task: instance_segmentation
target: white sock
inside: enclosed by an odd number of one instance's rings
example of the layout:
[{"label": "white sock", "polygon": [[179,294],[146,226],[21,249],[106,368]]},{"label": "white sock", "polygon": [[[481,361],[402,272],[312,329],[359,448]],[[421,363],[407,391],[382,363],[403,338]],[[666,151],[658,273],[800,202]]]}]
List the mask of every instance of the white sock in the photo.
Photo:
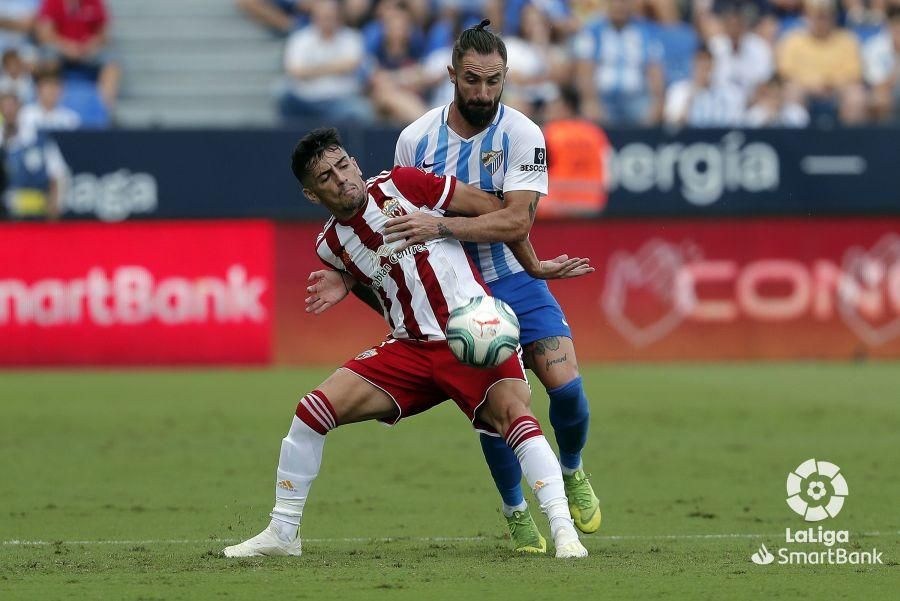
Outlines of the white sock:
[{"label": "white sock", "polygon": [[520,462],[524,476],[535,495],[542,511],[547,517],[550,523],[551,535],[555,538],[559,529],[566,526],[571,527],[573,523],[569,513],[568,502],[565,495],[560,465],[544,435],[531,437],[517,444],[514,450]]},{"label": "white sock", "polygon": [[514,512],[524,512],[527,508],[527,504],[524,500],[520,504],[513,506],[506,505],[504,502],[502,505],[502,511],[505,517],[511,517]]},{"label": "white sock", "polygon": [[276,476],[275,494],[276,502],[271,514],[272,521],[270,525],[285,541],[292,541],[297,535],[304,507],[312,483],[318,474],[321,463],[324,444],[326,436],[315,431],[295,415],[287,436],[283,439]]}]

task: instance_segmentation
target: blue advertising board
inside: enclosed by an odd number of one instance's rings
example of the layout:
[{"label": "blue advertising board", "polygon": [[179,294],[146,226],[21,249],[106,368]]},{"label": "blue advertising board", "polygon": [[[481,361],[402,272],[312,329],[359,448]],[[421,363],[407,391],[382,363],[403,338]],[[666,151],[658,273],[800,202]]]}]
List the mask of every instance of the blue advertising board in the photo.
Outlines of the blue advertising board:
[{"label": "blue advertising board", "polygon": [[[840,129],[836,130],[623,130],[607,132],[614,148],[609,159],[609,198],[604,217],[881,214],[900,214],[900,132],[889,129]],[[64,202],[64,216],[112,221],[137,218],[269,217],[279,219],[320,219],[326,213],[305,199],[290,170],[290,153],[303,130],[112,130],[59,133],[56,137],[73,175]],[[342,130],[347,149],[357,158],[365,175],[372,175],[391,167],[398,130],[390,127]]]}]

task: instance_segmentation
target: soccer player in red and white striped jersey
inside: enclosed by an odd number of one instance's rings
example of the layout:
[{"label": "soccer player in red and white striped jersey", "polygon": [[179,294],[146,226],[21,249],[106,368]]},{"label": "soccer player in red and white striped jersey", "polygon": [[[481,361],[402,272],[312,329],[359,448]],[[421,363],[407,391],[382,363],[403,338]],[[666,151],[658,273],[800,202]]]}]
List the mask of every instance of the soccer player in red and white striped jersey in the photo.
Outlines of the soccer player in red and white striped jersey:
[{"label": "soccer player in red and white striped jersey", "polygon": [[[443,332],[450,311],[487,292],[460,245],[453,239],[436,240],[398,252],[383,240],[387,219],[415,210],[450,211],[463,215],[477,215],[500,208],[496,197],[448,178],[412,168],[397,168],[364,182],[357,164],[344,150],[334,129],[319,129],[305,136],[294,151],[292,168],[308,199],[327,208],[333,216],[317,241],[317,253],[330,268],[346,272],[375,295],[369,302],[380,309],[392,331],[388,340],[354,357],[300,401],[288,435],[283,440],[276,477],[276,501],[269,526],[259,535],[223,551],[229,557],[301,554],[299,526],[310,486],[318,473],[326,433],[339,425],[374,419],[391,424],[452,398],[479,431],[504,437],[521,464],[525,476],[548,519],[558,558],[583,557],[587,555],[570,518],[560,466],[529,407],[531,397],[520,358],[515,355],[495,369],[478,369],[461,364],[451,353]],[[584,265],[576,261],[567,272],[577,272]]]}]

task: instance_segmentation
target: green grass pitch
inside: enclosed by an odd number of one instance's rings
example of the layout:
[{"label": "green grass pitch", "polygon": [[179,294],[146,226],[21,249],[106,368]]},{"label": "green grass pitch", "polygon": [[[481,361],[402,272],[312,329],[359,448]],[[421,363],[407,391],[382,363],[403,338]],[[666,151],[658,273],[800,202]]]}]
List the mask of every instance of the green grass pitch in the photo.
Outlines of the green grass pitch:
[{"label": "green grass pitch", "polygon": [[[605,512],[601,532],[583,539],[592,556],[579,562],[561,562],[551,557],[515,557],[509,551],[497,498],[477,442],[461,413],[450,403],[391,429],[372,423],[344,426],[328,436],[323,467],[303,519],[304,556],[272,560],[230,560],[217,555],[226,542],[254,534],[268,522],[278,450],[298,398],[327,376],[328,370],[118,371],[0,372],[0,599],[256,600],[265,599],[687,599],[895,599],[900,582],[900,466],[900,363],[852,364],[778,364],[601,366],[583,369],[592,404],[592,428],[585,462]],[[842,467],[851,491],[842,512],[825,526],[850,531],[850,547],[881,549],[885,566],[756,566],[749,559],[762,542],[772,549],[784,544],[784,529],[806,527],[784,502],[786,472],[810,457],[829,460]],[[549,431],[546,394],[535,386],[534,410]]]}]

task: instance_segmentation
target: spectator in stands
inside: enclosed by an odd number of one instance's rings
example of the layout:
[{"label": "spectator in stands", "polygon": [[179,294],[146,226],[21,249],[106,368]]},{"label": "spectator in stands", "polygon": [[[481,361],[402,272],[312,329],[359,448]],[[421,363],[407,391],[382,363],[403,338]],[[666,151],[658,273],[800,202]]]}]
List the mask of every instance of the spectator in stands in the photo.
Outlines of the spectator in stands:
[{"label": "spectator in stands", "polygon": [[[455,88],[449,79],[448,67],[451,63],[452,45],[463,29],[471,25],[460,13],[452,11],[444,11],[441,16],[442,21],[437,22],[428,33],[428,40],[426,44],[426,52],[421,71],[427,104],[432,107],[448,104],[454,100]],[[435,35],[435,28],[440,28],[439,35]]]},{"label": "spectator in stands", "polygon": [[0,52],[9,49],[16,49],[29,62],[33,62],[36,57],[35,49],[31,42],[30,35],[34,27],[35,17],[41,0],[3,0],[0,4]]},{"label": "spectator in stands", "polygon": [[836,111],[844,124],[859,124],[866,118],[866,94],[861,84],[862,68],[859,44],[853,34],[836,26],[836,9],[835,0],[806,0],[805,5],[807,24],[803,27],[788,34],[780,41],[777,51],[779,73],[785,81],[787,94],[791,100],[810,106],[812,113],[827,117]]},{"label": "spectator in stands", "polygon": [[537,218],[594,217],[600,214],[606,205],[608,180],[607,169],[612,148],[604,131],[597,125],[579,117],[578,96],[574,88],[562,87],[558,97],[548,104],[545,111],[547,121],[543,128],[546,142],[549,183],[548,195],[540,200],[537,210]]},{"label": "spectator in stands", "polygon": [[569,68],[564,51],[552,43],[552,25],[548,15],[536,4],[528,4],[523,7],[519,24],[519,35],[506,38],[508,58],[508,72],[504,94],[504,102],[520,110],[531,118],[535,118],[546,104],[558,97],[560,93],[558,83],[567,79]]},{"label": "spectator in stands", "polygon": [[[530,5],[535,7],[543,13],[544,17],[554,33],[563,36],[567,36],[577,33],[580,23],[572,12],[569,0],[506,0],[502,2],[495,2],[499,9],[489,13],[489,18],[508,35],[514,34],[521,30],[521,22],[525,8]],[[495,16],[503,21],[494,20]]]},{"label": "spectator in stands", "polygon": [[236,5],[253,20],[275,32],[286,35],[308,23],[308,15],[310,7],[315,0],[236,0]]},{"label": "spectator in stands", "polygon": [[426,55],[443,48],[451,48],[459,32],[466,28],[476,25],[484,18],[488,18],[493,23],[498,23],[498,19],[501,12],[497,7],[497,3],[493,0],[483,3],[454,0],[435,0],[436,17],[428,30],[425,49]]},{"label": "spectator in stands", "polygon": [[84,76],[96,81],[99,94],[107,108],[113,108],[117,100],[121,70],[107,48],[108,43],[109,17],[103,0],[43,0],[37,16],[36,36],[40,43],[52,49],[59,61],[65,75]]},{"label": "spectator in stands", "polygon": [[765,39],[750,30],[758,15],[756,8],[753,4],[732,0],[728,2],[722,2],[717,10],[717,15],[720,20],[722,31],[710,38],[708,44],[714,58],[715,66],[714,76],[717,80],[730,83],[738,87],[748,101],[753,99],[758,86],[770,80],[775,70],[772,48]]},{"label": "spectator in stands", "polygon": [[374,25],[378,25],[377,36],[370,36],[367,52],[374,65],[369,79],[371,100],[376,108],[391,121],[403,124],[409,124],[426,112],[426,106],[420,93],[424,85],[419,62],[422,57],[424,42],[421,32],[416,30],[407,4],[399,0],[390,0],[380,11],[380,16]]},{"label": "spectator in stands", "polygon": [[804,25],[804,6],[805,0],[764,0],[760,2],[756,3],[765,4],[764,16],[757,28],[757,33],[772,44],[782,36]]},{"label": "spectator in stands", "polygon": [[743,117],[745,104],[743,93],[736,85],[726,80],[718,80],[713,77],[714,66],[713,55],[707,46],[700,46],[695,53],[692,79],[679,81],[669,87],[666,98],[665,111],[665,122],[671,126],[708,127],[732,127],[740,125]]},{"label": "spectator in stands", "polygon": [[3,149],[6,184],[3,199],[7,215],[13,219],[57,219],[61,212],[61,201],[68,170],[57,145],[40,133],[20,127],[19,118],[20,101],[13,89],[0,89],[0,116],[3,122],[0,132],[0,145]]},{"label": "spectator in stands", "polygon": [[9,48],[3,51],[2,58],[2,75],[0,75],[0,88],[7,89],[14,89],[22,103],[30,102],[34,97],[34,82],[27,66],[22,59],[18,51],[14,48]]},{"label": "spectator in stands", "polygon": [[887,13],[887,26],[883,31],[868,41],[863,49],[865,81],[872,89],[872,106],[875,118],[882,121],[897,117],[897,108],[900,104],[900,3],[889,6]]},{"label": "spectator in stands", "polygon": [[659,41],[663,49],[663,69],[667,86],[677,81],[691,78],[693,57],[699,43],[698,35],[693,26],[682,20],[678,4],[672,0],[647,0],[647,11],[654,22],[654,35]]},{"label": "spectator in stands", "polygon": [[664,76],[662,68],[662,47],[652,35],[650,29],[635,19],[632,0],[608,0],[608,16],[588,24],[574,40],[574,54],[577,61],[576,77],[583,114],[590,119],[608,124],[630,126],[656,124],[661,119],[664,88]]},{"label": "spectator in stands", "polygon": [[774,75],[769,81],[759,87],[755,102],[746,113],[745,124],[749,127],[783,127],[802,128],[807,126],[810,120],[808,112],[804,106],[786,97],[781,79],[778,75]]},{"label": "spectator in stands", "polygon": [[288,79],[288,88],[280,97],[280,108],[283,118],[298,118],[338,120],[372,121],[374,114],[368,99],[364,96],[360,71],[364,57],[363,39],[360,33],[343,25],[341,21],[340,6],[336,0],[317,0],[311,10],[311,24],[295,32],[288,38],[284,60],[285,69]]},{"label": "spectator in stands", "polygon": [[60,104],[63,86],[59,73],[54,69],[41,69],[35,75],[37,94],[37,101],[27,105],[22,109],[19,115],[20,126],[23,130],[46,131],[76,130],[81,124],[80,116],[72,110]]}]

